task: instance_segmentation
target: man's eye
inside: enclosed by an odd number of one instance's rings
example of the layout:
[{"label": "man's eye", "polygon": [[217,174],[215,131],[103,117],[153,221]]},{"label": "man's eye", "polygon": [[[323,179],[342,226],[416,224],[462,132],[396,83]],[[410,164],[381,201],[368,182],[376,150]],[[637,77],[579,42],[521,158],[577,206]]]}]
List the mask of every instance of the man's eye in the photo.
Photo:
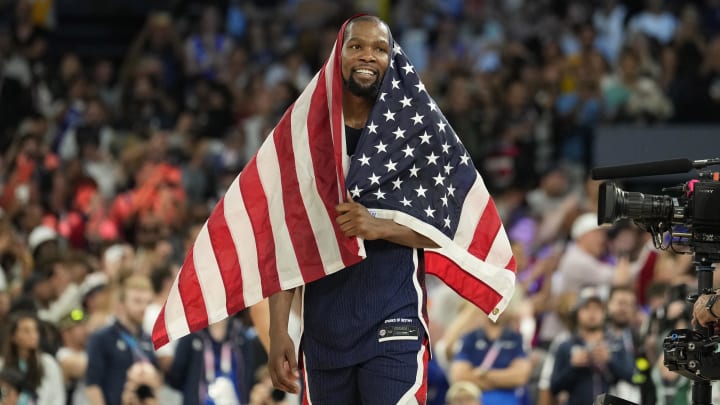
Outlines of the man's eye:
[{"label": "man's eye", "polygon": [[387,49],[383,48],[377,48],[378,51],[383,53],[387,53]]}]

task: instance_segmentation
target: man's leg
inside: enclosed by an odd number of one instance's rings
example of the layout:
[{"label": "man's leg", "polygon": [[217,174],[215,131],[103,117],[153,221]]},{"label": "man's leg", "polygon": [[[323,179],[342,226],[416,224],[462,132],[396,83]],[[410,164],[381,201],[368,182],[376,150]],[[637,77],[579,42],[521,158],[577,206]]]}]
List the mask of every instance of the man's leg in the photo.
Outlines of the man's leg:
[{"label": "man's leg", "polygon": [[305,358],[301,358],[300,365],[302,371],[301,376],[302,405],[335,405],[340,404],[359,405],[359,397],[357,379],[357,368],[351,367],[336,369],[318,369],[312,368],[312,365],[308,365]]},{"label": "man's leg", "polygon": [[388,346],[385,354],[372,359],[360,365],[358,369],[358,382],[362,403],[366,405],[425,405],[427,395],[427,365],[429,357],[427,342],[394,341],[396,342],[385,342]]}]

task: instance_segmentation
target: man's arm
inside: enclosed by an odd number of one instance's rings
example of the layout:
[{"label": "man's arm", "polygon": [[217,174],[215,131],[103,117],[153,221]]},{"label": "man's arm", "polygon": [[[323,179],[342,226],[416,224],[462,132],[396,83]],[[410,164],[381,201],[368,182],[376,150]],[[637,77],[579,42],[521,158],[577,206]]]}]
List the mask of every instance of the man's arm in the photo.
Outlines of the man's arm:
[{"label": "man's arm", "polygon": [[354,201],[348,197],[348,201],[340,204],[336,206],[337,215],[336,220],[344,234],[347,236],[357,236],[367,240],[372,240],[383,239],[401,245],[416,248],[435,248],[439,246],[428,238],[405,226],[388,219],[381,219],[373,217],[369,212],[366,207]]},{"label": "man's arm", "polygon": [[507,368],[497,369],[491,369],[484,371],[477,368],[473,372],[479,373],[485,381],[486,387],[492,389],[496,388],[501,389],[510,389],[525,385],[528,381],[532,370],[532,366],[528,358],[524,357],[514,359]]},{"label": "man's arm", "polygon": [[268,354],[270,349],[270,342],[269,329],[270,319],[269,300],[265,299],[253,305],[249,308],[249,312],[252,322],[264,349]]},{"label": "man's arm", "polygon": [[94,405],[105,405],[104,397],[100,387],[96,385],[86,386],[86,395],[88,399],[89,404]]},{"label": "man's arm", "polygon": [[273,385],[277,388],[292,393],[299,393],[299,388],[296,382],[299,375],[297,369],[297,363],[294,344],[288,332],[289,315],[292,303],[294,297],[295,289],[277,292],[269,297],[270,319],[269,333],[270,337],[270,349],[268,359],[268,364]]},{"label": "man's arm", "polygon": [[87,397],[91,405],[105,405],[105,402],[101,386],[103,380],[107,369],[106,366],[105,356],[102,349],[99,335],[93,334],[89,338],[86,350],[88,359],[87,368],[85,376],[87,385],[86,390]]}]

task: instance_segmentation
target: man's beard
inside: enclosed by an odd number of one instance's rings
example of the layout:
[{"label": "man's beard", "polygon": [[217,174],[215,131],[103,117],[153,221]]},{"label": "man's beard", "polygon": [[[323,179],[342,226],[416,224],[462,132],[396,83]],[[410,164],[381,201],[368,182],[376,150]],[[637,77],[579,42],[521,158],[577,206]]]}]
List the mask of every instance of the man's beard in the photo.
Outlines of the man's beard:
[{"label": "man's beard", "polygon": [[355,81],[351,72],[349,79],[343,79],[344,87],[356,96],[364,98],[371,101],[375,101],[379,92],[380,86],[381,78],[379,78],[369,86],[365,87],[361,86],[357,81]]}]

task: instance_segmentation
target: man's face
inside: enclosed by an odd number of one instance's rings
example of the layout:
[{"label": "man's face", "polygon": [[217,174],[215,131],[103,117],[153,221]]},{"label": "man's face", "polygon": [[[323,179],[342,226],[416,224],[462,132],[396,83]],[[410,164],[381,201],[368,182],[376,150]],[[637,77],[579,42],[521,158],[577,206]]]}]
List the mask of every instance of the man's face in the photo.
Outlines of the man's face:
[{"label": "man's face", "polygon": [[583,330],[594,331],[599,330],[603,327],[605,314],[605,311],[602,303],[594,300],[591,300],[578,309],[577,320],[579,329]]},{"label": "man's face", "polygon": [[610,298],[607,304],[608,310],[608,315],[611,321],[618,327],[627,327],[631,322],[636,311],[636,299],[633,293],[628,291],[616,291]]},{"label": "man's face", "polygon": [[129,288],[131,289],[126,290],[123,304],[126,315],[129,320],[137,325],[142,325],[144,314],[147,307],[151,302],[153,298],[153,292],[148,290]]},{"label": "man's face", "polygon": [[349,24],[345,35],[341,58],[343,80],[347,89],[354,95],[374,100],[378,93],[383,78],[388,66],[390,49],[389,40],[389,34],[385,25],[374,21],[357,21]]}]

